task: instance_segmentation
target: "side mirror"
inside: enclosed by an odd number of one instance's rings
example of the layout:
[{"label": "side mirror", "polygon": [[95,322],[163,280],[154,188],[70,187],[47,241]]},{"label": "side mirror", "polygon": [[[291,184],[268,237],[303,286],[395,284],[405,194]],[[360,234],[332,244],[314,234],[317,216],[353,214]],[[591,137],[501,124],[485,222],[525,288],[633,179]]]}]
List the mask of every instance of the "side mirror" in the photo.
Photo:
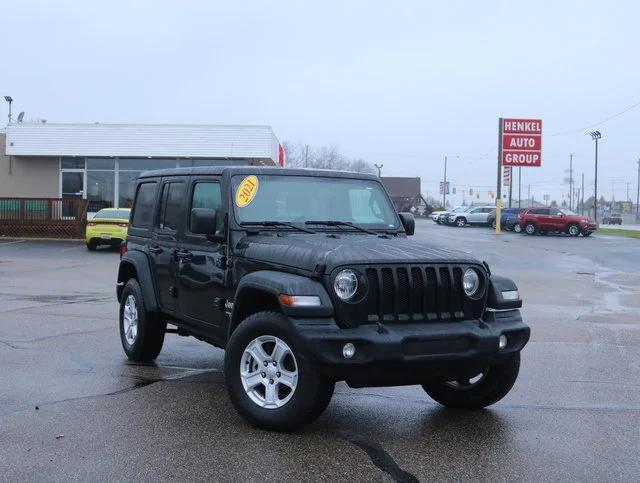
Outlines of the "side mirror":
[{"label": "side mirror", "polygon": [[399,212],[399,216],[405,231],[408,236],[414,235],[415,231],[415,219],[413,214],[408,212],[400,213]]},{"label": "side mirror", "polygon": [[191,210],[190,223],[190,232],[196,234],[215,235],[217,214],[216,210],[205,208],[194,208]]}]

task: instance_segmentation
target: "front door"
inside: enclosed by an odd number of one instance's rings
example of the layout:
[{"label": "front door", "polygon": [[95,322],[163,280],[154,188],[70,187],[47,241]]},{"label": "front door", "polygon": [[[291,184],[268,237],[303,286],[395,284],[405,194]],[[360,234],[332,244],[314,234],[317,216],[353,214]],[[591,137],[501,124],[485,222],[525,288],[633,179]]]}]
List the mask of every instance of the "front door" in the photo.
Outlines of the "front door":
[{"label": "front door", "polygon": [[77,210],[78,204],[76,200],[84,199],[84,171],[70,171],[68,172],[62,172],[61,188],[62,206],[62,216],[66,218],[75,218],[77,215]]},{"label": "front door", "polygon": [[225,306],[224,292],[226,273],[226,244],[222,242],[209,241],[205,235],[192,233],[190,229],[190,216],[192,208],[205,208],[217,210],[216,227],[212,227],[212,232],[222,232],[224,224],[224,211],[219,177],[194,177],[191,182],[185,231],[177,255],[179,259],[178,274],[179,304],[180,318],[194,324],[223,331],[228,318]]}]

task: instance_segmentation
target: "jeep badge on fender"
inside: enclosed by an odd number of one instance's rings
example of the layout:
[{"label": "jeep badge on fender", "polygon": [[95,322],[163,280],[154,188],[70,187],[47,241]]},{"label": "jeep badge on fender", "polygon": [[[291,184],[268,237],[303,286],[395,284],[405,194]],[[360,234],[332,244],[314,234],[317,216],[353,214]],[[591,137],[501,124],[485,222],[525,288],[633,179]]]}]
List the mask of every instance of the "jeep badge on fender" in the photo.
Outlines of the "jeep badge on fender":
[{"label": "jeep badge on fender", "polygon": [[214,167],[161,170],[143,173],[138,180],[128,236],[118,272],[117,295],[120,305],[120,337],[126,356],[135,361],[153,361],[163,346],[167,324],[176,325],[180,335],[190,335],[226,350],[224,372],[230,399],[241,416],[253,426],[280,431],[294,430],[316,419],[330,403],[336,381],[346,381],[350,387],[421,385],[429,396],[446,407],[478,409],[495,403],[506,395],[519,375],[520,352],[529,339],[529,328],[521,321],[521,299],[514,281],[491,273],[487,266],[469,255],[410,238],[415,228],[412,214],[396,212],[378,177],[353,173],[258,167]]}]

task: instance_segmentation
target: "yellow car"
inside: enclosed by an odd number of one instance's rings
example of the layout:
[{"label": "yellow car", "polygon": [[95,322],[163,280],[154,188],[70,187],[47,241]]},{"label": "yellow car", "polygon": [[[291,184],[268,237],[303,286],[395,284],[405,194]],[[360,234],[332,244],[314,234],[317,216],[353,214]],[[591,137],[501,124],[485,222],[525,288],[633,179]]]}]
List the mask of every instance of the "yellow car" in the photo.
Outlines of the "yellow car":
[{"label": "yellow car", "polygon": [[125,208],[107,208],[97,212],[92,219],[88,221],[86,231],[86,243],[88,250],[94,251],[98,245],[109,245],[118,247],[122,241],[126,239],[128,228],[131,209]]}]

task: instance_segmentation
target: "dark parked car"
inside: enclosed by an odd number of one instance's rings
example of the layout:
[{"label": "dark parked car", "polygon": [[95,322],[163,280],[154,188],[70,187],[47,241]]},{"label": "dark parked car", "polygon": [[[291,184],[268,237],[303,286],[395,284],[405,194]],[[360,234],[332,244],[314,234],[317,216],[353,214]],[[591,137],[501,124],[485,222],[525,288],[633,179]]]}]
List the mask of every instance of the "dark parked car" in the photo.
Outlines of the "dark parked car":
[{"label": "dark parked car", "polygon": [[129,232],[120,263],[117,281],[121,343],[127,356],[134,361],[152,362],[160,353],[166,332],[189,335],[226,350],[224,369],[229,398],[240,415],[254,426],[275,430],[292,430],[317,418],[328,405],[337,381],[345,380],[352,387],[418,384],[435,400],[448,407],[478,409],[497,402],[509,392],[519,372],[520,352],[529,339],[529,328],[523,323],[520,310],[522,303],[515,282],[490,272],[488,265],[465,253],[410,238],[414,231],[413,215],[396,212],[378,177],[353,173],[251,167],[174,169],[143,173],[138,179]]},{"label": "dark parked car", "polygon": [[538,233],[543,234],[550,232],[566,233],[575,237],[581,234],[586,237],[592,234],[597,228],[593,219],[575,213],[567,209],[547,208],[534,208],[525,211],[519,215],[518,221],[524,232],[530,235]]},{"label": "dark parked car", "polygon": [[[515,226],[518,225],[518,229],[520,228],[518,222],[518,215],[524,211],[524,209],[518,208],[505,208],[501,210],[501,227],[506,230],[510,231],[514,230]],[[488,216],[487,222],[489,226],[495,229],[496,225],[496,215],[495,210]]]},{"label": "dark parked car", "polygon": [[608,215],[603,218],[603,224],[616,225],[614,224],[621,225],[622,223],[622,215],[618,213],[613,213],[609,215]]}]

